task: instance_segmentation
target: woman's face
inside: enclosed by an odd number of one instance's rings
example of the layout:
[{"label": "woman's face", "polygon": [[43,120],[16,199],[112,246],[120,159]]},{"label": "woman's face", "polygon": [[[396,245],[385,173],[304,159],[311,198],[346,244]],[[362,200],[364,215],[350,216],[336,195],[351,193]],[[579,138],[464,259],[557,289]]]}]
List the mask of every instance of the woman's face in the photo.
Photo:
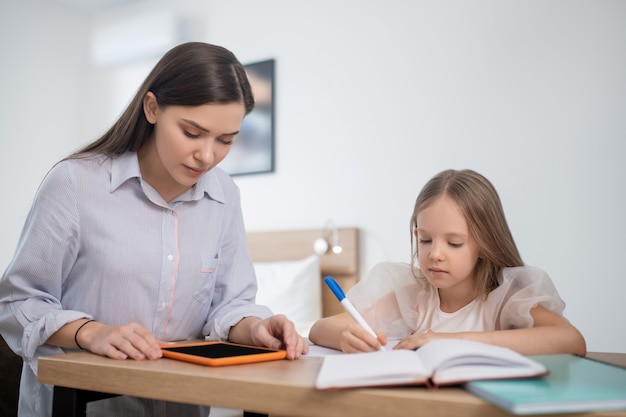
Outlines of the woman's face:
[{"label": "woman's face", "polygon": [[443,195],[432,202],[417,215],[416,219],[417,227],[415,232],[417,240],[420,268],[428,280],[435,286],[441,290],[453,290],[472,295],[474,291],[474,270],[479,257],[479,249],[477,243],[470,233],[466,219],[458,205],[449,196]]},{"label": "woman's face", "polygon": [[225,158],[231,148],[245,115],[245,108],[242,103],[210,104],[195,106],[170,106],[163,108],[158,107],[154,94],[148,93],[144,101],[144,110],[147,120],[154,125],[153,135],[139,151],[139,159],[143,179],[156,189],[166,201],[170,201],[195,185],[199,178]]}]

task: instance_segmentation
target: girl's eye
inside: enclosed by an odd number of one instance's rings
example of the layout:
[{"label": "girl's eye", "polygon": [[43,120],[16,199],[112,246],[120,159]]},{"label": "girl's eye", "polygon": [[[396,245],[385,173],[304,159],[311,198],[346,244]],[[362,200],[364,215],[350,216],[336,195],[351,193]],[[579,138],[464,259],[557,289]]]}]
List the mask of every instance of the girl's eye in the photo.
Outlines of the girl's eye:
[{"label": "girl's eye", "polygon": [[425,239],[419,239],[419,244],[427,244],[431,243],[431,240]]},{"label": "girl's eye", "polygon": [[457,243],[449,242],[449,245],[454,248],[458,248],[464,245],[461,243]]}]

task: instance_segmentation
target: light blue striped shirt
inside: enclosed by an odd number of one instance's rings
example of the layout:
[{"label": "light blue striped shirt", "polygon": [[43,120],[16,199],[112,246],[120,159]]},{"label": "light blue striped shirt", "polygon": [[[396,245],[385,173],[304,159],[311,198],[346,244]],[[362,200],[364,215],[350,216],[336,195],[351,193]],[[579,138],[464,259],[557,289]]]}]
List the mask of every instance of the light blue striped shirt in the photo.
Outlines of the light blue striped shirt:
[{"label": "light blue striped shirt", "polygon": [[20,416],[49,416],[51,411],[51,388],[36,384],[36,369],[38,356],[63,353],[62,349],[44,344],[45,340],[67,323],[86,316],[110,325],[138,322],[161,340],[170,341],[197,338],[226,339],[230,328],[245,316],[269,317],[272,313],[266,307],[255,305],[256,282],[253,265],[248,250],[240,204],[239,190],[230,177],[218,168],[214,168],[202,177],[194,187],[170,203],[165,202],[153,188],[141,179],[136,153],[126,153],[114,159],[98,156],[62,161],[53,168],[42,183],[27,219],[14,257],[0,281],[0,329],[7,343],[24,358],[20,398]]}]

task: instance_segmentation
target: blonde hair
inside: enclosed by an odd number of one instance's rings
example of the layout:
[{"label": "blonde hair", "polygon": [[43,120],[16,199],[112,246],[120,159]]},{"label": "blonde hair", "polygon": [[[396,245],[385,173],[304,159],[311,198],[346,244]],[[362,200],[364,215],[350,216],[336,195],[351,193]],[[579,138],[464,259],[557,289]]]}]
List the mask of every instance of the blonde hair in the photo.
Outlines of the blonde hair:
[{"label": "blonde hair", "polygon": [[410,223],[412,262],[413,273],[417,276],[416,268],[418,256],[417,243],[413,232],[417,226],[417,218],[418,214],[440,196],[446,195],[458,204],[467,222],[470,233],[479,246],[479,259],[474,270],[475,282],[477,293],[485,296],[498,286],[498,275],[504,267],[510,267],[523,266],[523,262],[509,228],[499,196],[495,188],[488,179],[473,170],[446,170],[439,173],[426,183],[417,197]]}]

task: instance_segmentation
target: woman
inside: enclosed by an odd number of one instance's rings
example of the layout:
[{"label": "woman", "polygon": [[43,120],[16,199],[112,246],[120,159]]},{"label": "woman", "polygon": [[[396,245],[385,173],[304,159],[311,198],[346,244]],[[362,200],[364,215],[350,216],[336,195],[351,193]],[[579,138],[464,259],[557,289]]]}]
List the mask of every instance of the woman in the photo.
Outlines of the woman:
[{"label": "woman", "polygon": [[[247,246],[238,188],[227,174],[216,167],[233,145],[243,119],[253,109],[254,99],[243,67],[232,53],[221,47],[192,41],[173,48],[156,64],[123,114],[103,136],[55,165],[43,181],[26,222],[15,256],[0,281],[0,329],[9,346],[24,359],[20,393],[19,416],[48,416],[51,412],[51,388],[36,382],[37,358],[79,348],[116,359],[154,360],[161,357],[160,345],[167,341],[204,338],[286,349],[288,359],[297,359],[309,348],[286,317],[272,314],[268,308],[254,304],[257,283]],[[208,410],[189,405],[160,403],[136,398],[120,397],[89,404],[88,415],[206,415]]]}]

